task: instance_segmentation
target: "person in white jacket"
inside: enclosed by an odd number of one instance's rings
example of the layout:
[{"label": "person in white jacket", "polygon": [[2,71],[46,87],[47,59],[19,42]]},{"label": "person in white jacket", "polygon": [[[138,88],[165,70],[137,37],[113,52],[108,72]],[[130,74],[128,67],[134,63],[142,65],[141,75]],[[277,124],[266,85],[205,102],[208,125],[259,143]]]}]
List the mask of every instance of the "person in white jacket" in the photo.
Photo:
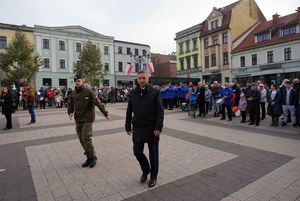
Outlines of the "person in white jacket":
[{"label": "person in white jacket", "polygon": [[266,107],[265,105],[267,101],[267,92],[263,84],[259,84],[259,90],[261,93],[260,105],[261,109],[261,120],[265,119],[266,117]]}]

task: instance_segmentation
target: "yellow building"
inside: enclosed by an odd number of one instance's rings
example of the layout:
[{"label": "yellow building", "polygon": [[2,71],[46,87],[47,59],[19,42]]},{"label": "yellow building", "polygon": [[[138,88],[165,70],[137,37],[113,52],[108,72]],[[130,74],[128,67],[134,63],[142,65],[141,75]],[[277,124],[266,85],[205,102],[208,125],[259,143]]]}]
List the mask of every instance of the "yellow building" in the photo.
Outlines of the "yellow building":
[{"label": "yellow building", "polygon": [[[3,51],[5,51],[17,31],[20,31],[24,33],[29,41],[33,44],[34,40],[34,30],[32,27],[28,27],[25,25],[20,26],[16,25],[6,24],[0,23],[0,52]],[[0,69],[0,81],[4,79],[4,74]]]},{"label": "yellow building", "polygon": [[202,51],[203,71],[203,81],[211,83],[216,80],[220,82],[231,81],[231,55],[232,43],[236,41],[239,37],[259,21],[266,19],[254,0],[241,0],[222,8],[216,8],[214,7],[210,14],[202,24],[202,28],[200,36]]},{"label": "yellow building", "polygon": [[199,78],[202,80],[201,56],[200,39],[201,23],[176,33],[176,36],[174,40],[176,41],[176,52],[177,72],[177,77],[186,78]]}]

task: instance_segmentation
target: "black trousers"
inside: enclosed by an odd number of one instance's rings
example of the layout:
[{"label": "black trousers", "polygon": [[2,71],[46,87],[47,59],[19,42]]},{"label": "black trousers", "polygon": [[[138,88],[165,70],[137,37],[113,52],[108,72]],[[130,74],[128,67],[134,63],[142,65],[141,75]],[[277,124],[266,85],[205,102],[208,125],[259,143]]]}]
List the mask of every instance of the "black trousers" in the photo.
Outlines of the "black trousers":
[{"label": "black trousers", "polygon": [[12,114],[10,113],[5,113],[6,121],[7,119],[6,127],[7,129],[11,129],[12,127]]},{"label": "black trousers", "polygon": [[232,119],[232,115],[231,106],[226,104],[223,104],[222,107],[222,118],[225,118],[225,108],[227,110],[228,118],[228,119]]},{"label": "black trousers", "polygon": [[199,101],[198,103],[199,111],[199,115],[201,115],[205,116],[205,102],[203,101]]},{"label": "black trousers", "polygon": [[167,99],[168,103],[169,110],[170,108],[172,110],[174,106],[174,99]]},{"label": "black trousers", "polygon": [[241,111],[242,121],[246,121],[246,116],[247,112],[245,111]]},{"label": "black trousers", "polygon": [[157,142],[148,142],[149,156],[150,162],[150,166],[148,160],[144,153],[144,143],[134,143],[133,149],[134,153],[134,154],[140,165],[141,169],[143,173],[151,172],[151,179],[156,179],[157,177],[159,165],[159,143]]},{"label": "black trousers", "polygon": [[259,124],[260,122],[260,105],[257,103],[258,104],[254,104],[248,105],[248,110],[250,119],[250,123],[252,123]]},{"label": "black trousers", "polygon": [[265,102],[260,102],[261,112],[262,110],[261,117],[263,119],[265,119],[266,115],[266,111]]}]

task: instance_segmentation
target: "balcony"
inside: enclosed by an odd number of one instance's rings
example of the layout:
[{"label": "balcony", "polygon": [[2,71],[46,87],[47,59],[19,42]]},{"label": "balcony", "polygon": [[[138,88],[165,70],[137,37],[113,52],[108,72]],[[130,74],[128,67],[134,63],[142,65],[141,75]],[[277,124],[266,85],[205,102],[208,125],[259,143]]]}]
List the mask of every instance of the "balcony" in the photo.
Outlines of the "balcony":
[{"label": "balcony", "polygon": [[209,69],[211,72],[220,71],[220,66],[213,66],[209,67]]}]

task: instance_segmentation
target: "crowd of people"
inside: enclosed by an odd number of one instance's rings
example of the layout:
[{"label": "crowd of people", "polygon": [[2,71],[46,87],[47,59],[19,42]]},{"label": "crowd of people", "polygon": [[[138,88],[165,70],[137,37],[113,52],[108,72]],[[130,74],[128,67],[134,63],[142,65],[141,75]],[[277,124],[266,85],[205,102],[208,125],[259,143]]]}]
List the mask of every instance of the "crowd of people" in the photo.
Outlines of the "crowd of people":
[{"label": "crowd of people", "polygon": [[[249,125],[259,126],[260,122],[266,118],[266,114],[270,116],[272,120],[271,126],[281,126],[286,127],[290,121],[293,127],[300,126],[300,86],[299,79],[295,79],[292,81],[285,79],[280,86],[273,83],[269,86],[260,81],[254,82],[247,82],[245,87],[241,87],[236,83],[225,83],[222,85],[215,81],[211,84],[207,84],[203,85],[200,81],[197,85],[192,83],[187,84],[183,83],[179,85],[169,85],[155,86],[160,89],[163,105],[165,109],[173,110],[173,108],[187,106],[188,110],[194,109],[190,106],[194,106],[193,101],[195,98],[196,107],[199,112],[197,116],[205,117],[209,112],[213,112],[213,117],[217,117],[221,116],[220,120],[225,120],[227,115],[227,120],[232,121],[232,116],[241,116],[241,120],[240,123],[249,123]],[[282,116],[282,122],[279,123],[280,116]]]},{"label": "crowd of people", "polygon": [[[197,116],[206,117],[211,111],[214,117],[221,117],[220,120],[225,120],[227,115],[227,120],[232,121],[233,116],[241,116],[241,123],[248,123],[251,125],[259,126],[260,122],[265,119],[267,115],[271,116],[272,121],[271,126],[287,126],[290,121],[293,127],[300,126],[300,87],[299,78],[292,81],[285,79],[280,86],[273,83],[268,86],[260,81],[254,82],[247,82],[245,86],[241,87],[236,83],[225,83],[222,85],[216,81],[211,84],[203,84],[200,82],[196,84],[190,83],[188,85],[184,83],[177,85],[168,84],[162,85],[155,85],[154,87],[160,90],[160,94],[163,104],[164,109],[172,110],[175,108],[186,108],[190,110],[198,111]],[[31,115],[31,121],[27,124],[35,123],[35,118],[34,109],[57,108],[67,107],[70,94],[73,92],[72,88],[47,88],[41,87],[38,91],[32,87],[22,87],[19,93],[17,89],[9,89],[9,87],[2,87],[0,103],[2,106],[2,114],[6,116],[7,122],[5,129],[11,129],[11,114],[19,109],[28,110]],[[109,103],[114,104],[117,102],[126,102],[129,94],[132,88],[122,87],[104,87],[102,88],[93,88],[94,94],[97,94],[100,100],[105,104]],[[279,122],[282,115],[282,121]]]}]

